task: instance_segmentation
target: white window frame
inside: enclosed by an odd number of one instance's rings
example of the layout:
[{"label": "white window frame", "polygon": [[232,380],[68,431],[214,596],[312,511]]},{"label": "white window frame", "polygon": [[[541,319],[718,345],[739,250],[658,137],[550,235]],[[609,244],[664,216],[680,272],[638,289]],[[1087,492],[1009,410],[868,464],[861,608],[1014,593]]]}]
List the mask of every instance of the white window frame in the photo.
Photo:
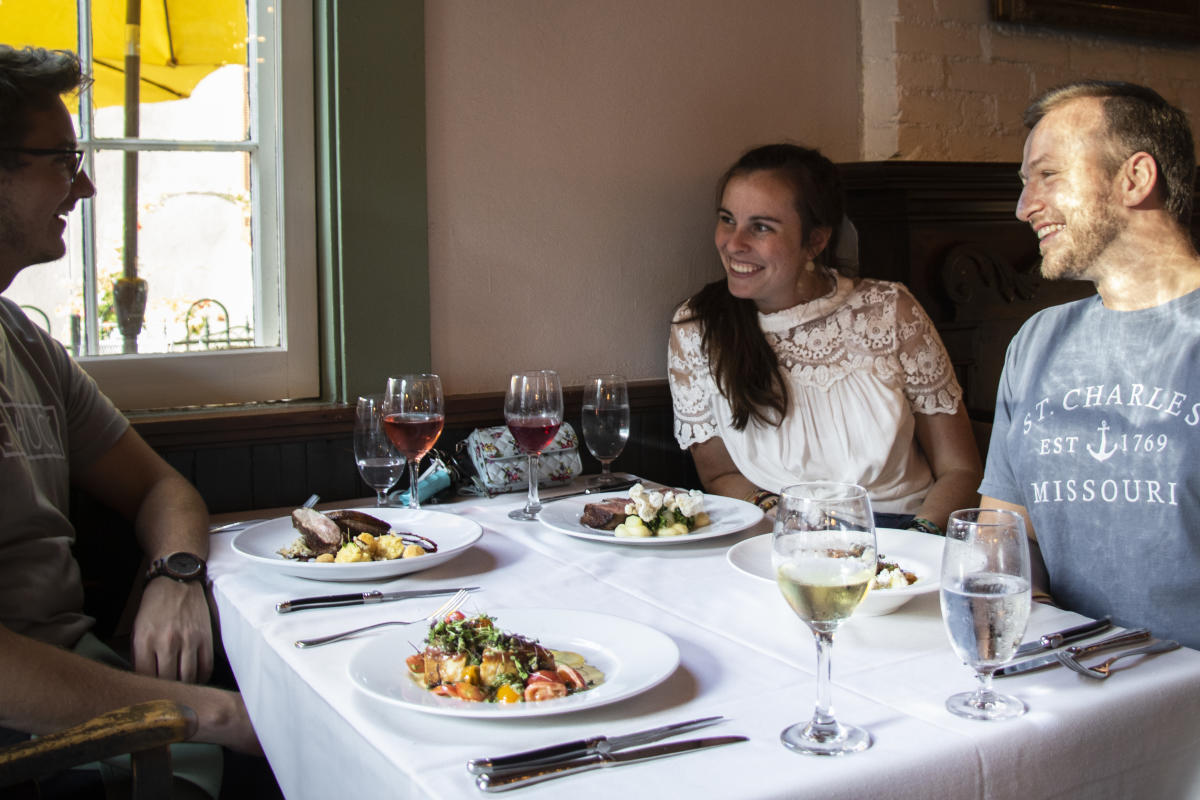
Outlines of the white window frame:
[{"label": "white window frame", "polygon": [[[249,22],[249,65],[259,67],[250,80],[252,108],[258,110],[250,128],[256,166],[252,187],[257,297],[256,316],[270,342],[277,328],[279,346],[183,353],[79,357],[80,363],[121,410],[136,410],[313,398],[319,395],[319,352],[317,318],[317,279],[313,62],[314,50],[312,0],[253,0]],[[140,140],[127,145],[134,149],[178,149]],[[84,236],[95,236],[89,207],[85,211]],[[102,147],[112,149],[114,140],[104,139]],[[83,143],[89,144],[90,131],[84,130]]]}]

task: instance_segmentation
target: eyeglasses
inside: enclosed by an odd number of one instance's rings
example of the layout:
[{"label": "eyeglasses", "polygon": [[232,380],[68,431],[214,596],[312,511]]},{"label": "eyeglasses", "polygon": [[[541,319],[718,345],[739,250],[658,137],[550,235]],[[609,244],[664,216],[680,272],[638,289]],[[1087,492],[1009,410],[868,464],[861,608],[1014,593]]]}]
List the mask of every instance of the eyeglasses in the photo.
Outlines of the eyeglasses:
[{"label": "eyeglasses", "polygon": [[58,161],[67,175],[72,181],[77,178],[82,168],[84,151],[75,149],[35,148],[27,147],[3,147],[0,151],[21,153],[31,155],[59,156]]}]

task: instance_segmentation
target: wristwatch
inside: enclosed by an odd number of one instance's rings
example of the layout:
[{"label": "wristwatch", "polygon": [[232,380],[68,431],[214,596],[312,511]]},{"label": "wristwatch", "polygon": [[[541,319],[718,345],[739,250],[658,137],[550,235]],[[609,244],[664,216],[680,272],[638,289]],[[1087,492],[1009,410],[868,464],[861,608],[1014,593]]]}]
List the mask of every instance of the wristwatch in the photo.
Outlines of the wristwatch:
[{"label": "wristwatch", "polygon": [[147,581],[159,576],[164,575],[181,582],[203,581],[206,576],[206,564],[205,560],[196,555],[186,552],[176,552],[153,561],[146,574]]}]

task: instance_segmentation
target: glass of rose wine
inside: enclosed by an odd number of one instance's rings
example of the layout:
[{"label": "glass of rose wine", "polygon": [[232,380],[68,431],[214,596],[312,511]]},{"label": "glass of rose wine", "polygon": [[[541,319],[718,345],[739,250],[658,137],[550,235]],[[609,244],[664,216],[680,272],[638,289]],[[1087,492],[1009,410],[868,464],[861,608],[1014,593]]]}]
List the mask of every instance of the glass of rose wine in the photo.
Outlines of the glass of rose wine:
[{"label": "glass of rose wine", "polygon": [[1024,520],[1020,514],[1007,510],[975,508],[953,511],[949,518],[943,550],[940,596],[943,619],[952,647],[959,658],[974,670],[979,684],[975,691],[956,694],[946,700],[947,709],[955,715],[973,719],[996,720],[1016,717],[1025,713],[1026,707],[1020,699],[998,693],[992,688],[992,673],[1011,659],[1023,637],[1031,608],[1030,556]]},{"label": "glass of rose wine", "polygon": [[630,412],[627,383],[624,377],[614,374],[599,374],[589,376],[583,389],[582,412],[582,430],[587,447],[593,456],[602,463],[602,473],[589,481],[589,486],[600,488],[620,482],[611,475],[611,464],[622,452],[628,439],[630,430]]},{"label": "glass of rose wine", "polygon": [[860,485],[816,481],[783,488],[772,535],[772,564],[781,593],[798,617],[810,628],[816,640],[818,693],[812,720],[794,724],[781,732],[781,742],[792,751],[813,755],[843,755],[868,749],[873,741],[866,730],[836,721],[830,700],[831,654],[834,633],[859,605],[876,573],[876,536],[870,500]]},{"label": "glass of rose wine", "polygon": [[506,395],[504,408],[506,424],[520,450],[527,454],[528,497],[524,508],[510,512],[509,517],[518,520],[536,520],[541,507],[538,497],[538,472],[539,456],[551,443],[563,423],[563,399],[559,375],[551,369],[512,374]]},{"label": "glass of rose wine", "polygon": [[388,378],[384,401],[384,428],[396,449],[408,461],[410,478],[409,509],[419,509],[418,464],[434,445],[444,426],[444,397],[440,377],[432,374],[410,374]]},{"label": "glass of rose wine", "polygon": [[366,395],[358,397],[356,408],[356,419],[354,435],[354,450],[357,467],[362,478],[377,494],[377,506],[385,506],[387,502],[387,493],[399,479],[404,470],[404,457],[397,452],[384,430],[382,409],[383,400],[381,395]]}]

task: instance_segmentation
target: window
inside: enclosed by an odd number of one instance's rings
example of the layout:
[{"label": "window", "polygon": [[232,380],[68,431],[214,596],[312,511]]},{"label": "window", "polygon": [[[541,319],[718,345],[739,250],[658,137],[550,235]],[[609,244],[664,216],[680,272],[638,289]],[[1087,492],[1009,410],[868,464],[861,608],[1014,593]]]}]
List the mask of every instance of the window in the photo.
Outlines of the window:
[{"label": "window", "polygon": [[[312,60],[312,6],[310,0],[196,0],[156,3],[133,0],[6,0],[0,4],[0,27],[8,43],[72,49],[81,54],[95,81],[73,107],[86,169],[98,188],[95,199],[83,202],[69,220],[67,256],[54,264],[36,265],[21,273],[6,294],[70,349],[117,405],[126,410],[309,397],[318,395]],[[140,8],[140,57],[135,69],[124,60],[127,2]],[[137,102],[126,103],[127,82],[137,86]]]}]

